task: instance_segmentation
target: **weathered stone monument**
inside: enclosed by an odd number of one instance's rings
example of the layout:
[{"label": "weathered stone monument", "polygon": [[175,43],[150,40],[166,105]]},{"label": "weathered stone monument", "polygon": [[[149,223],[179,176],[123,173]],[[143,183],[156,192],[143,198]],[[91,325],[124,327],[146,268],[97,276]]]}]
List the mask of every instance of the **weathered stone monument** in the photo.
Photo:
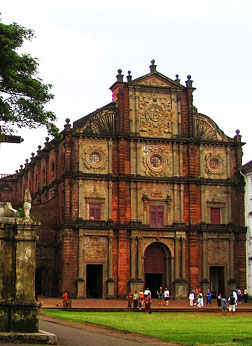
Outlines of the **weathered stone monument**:
[{"label": "weathered stone monument", "polygon": [[31,196],[29,190],[26,189],[23,206],[24,216],[20,217],[17,211],[13,209],[11,203],[7,202],[0,202],[0,342],[25,342],[30,343],[35,342],[51,344],[57,344],[55,335],[39,332],[38,325],[38,310],[40,305],[35,299],[35,280],[36,258],[36,249],[37,231],[40,224],[33,221],[30,216],[31,202]]}]

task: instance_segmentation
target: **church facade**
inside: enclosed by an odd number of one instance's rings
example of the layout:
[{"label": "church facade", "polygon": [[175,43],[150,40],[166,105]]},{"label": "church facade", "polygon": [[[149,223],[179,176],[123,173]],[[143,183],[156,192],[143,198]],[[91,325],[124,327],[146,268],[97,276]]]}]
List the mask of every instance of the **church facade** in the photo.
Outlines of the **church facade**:
[{"label": "church facade", "polygon": [[134,80],[129,72],[124,82],[122,71],[118,70],[117,81],[111,86],[112,102],[71,124],[68,118],[60,139],[47,140],[16,174],[0,179],[0,192],[2,201],[8,199],[17,207],[28,187],[32,195],[32,213],[41,224],[37,249],[36,289],[39,295],[61,295],[66,288],[73,297],[82,298],[94,297],[113,298],[125,297],[129,290],[134,291],[149,287],[154,296],[159,286],[168,287],[173,298],[186,297],[192,289],[202,288],[205,293],[209,287],[215,293],[229,294],[232,289],[246,287],[246,229],[244,225],[244,183],[240,173],[242,162],[242,141],[238,130],[232,139],[225,135],[209,117],[198,112],[193,103],[193,83],[189,75],[184,87],[177,76],[174,81],[158,72],[152,60],[149,73]]}]

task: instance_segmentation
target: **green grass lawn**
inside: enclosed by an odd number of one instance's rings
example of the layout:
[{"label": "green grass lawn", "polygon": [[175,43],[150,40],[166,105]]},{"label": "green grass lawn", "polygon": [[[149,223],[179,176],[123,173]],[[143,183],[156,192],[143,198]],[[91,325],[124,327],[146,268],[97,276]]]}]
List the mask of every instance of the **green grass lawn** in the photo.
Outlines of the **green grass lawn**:
[{"label": "green grass lawn", "polygon": [[252,316],[241,315],[227,316],[209,313],[178,313],[168,312],[147,314],[136,312],[77,312],[43,309],[43,313],[47,314],[51,316],[77,322],[87,322],[115,328],[121,330],[125,330],[159,338],[164,341],[169,341],[183,343],[186,345],[208,345],[208,344],[241,346],[246,345],[252,345],[252,339],[236,342],[232,342],[232,338],[243,338],[252,337]]}]

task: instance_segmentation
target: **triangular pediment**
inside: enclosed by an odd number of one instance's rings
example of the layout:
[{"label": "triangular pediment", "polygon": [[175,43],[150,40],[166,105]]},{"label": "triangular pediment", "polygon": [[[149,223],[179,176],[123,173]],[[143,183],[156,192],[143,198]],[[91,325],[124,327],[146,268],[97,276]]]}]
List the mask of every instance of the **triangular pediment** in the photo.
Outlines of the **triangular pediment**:
[{"label": "triangular pediment", "polygon": [[131,84],[135,85],[144,86],[164,87],[176,87],[176,88],[180,87],[184,88],[184,86],[180,84],[177,80],[173,81],[173,80],[157,72],[153,73],[151,73],[149,74],[139,78],[132,81]]}]

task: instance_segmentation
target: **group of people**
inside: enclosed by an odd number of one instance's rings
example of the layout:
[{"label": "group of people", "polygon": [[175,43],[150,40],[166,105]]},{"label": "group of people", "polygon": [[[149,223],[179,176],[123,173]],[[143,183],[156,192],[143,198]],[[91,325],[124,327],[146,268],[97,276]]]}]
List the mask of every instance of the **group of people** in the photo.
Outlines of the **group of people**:
[{"label": "group of people", "polygon": [[[144,307],[145,312],[150,313],[151,313],[151,306],[152,302],[151,291],[147,287],[144,291],[140,291],[139,294],[136,290],[134,293],[130,292],[129,293],[126,298],[127,298],[129,308],[132,308],[136,311],[138,308],[140,312]],[[168,305],[169,303],[170,293],[168,289],[167,288],[163,289],[163,287],[160,287],[157,291],[158,301],[159,299],[159,305]]]},{"label": "group of people", "polygon": [[196,305],[200,308],[202,308],[204,306],[203,297],[203,293],[201,289],[195,289],[197,290],[192,290],[192,291],[189,295],[189,305],[192,306],[196,306]]},{"label": "group of people", "polygon": [[159,305],[169,305],[170,292],[169,291],[167,287],[164,290],[162,286],[161,286],[157,292],[158,299],[159,301]]},{"label": "group of people", "polygon": [[145,291],[140,291],[139,294],[136,290],[134,293],[130,292],[129,293],[126,298],[127,298],[128,304],[128,308],[132,308],[133,306],[134,311],[137,311],[138,308],[140,312],[141,311],[143,307],[146,313],[151,313],[151,305],[152,303],[151,292],[148,287],[147,289],[146,287]]},{"label": "group of people", "polygon": [[[237,289],[236,291],[235,289],[227,299],[226,296],[219,293],[217,297],[217,306],[222,308],[222,311],[225,316],[226,314],[228,309],[227,305],[229,304],[229,310],[233,315],[235,311],[235,307],[242,301],[242,295],[244,298],[244,302],[247,303],[248,301],[248,293],[247,289],[244,289],[243,295],[241,290]],[[196,306],[196,305],[200,308],[204,307],[204,304],[203,293],[201,289],[196,289],[198,290],[193,290],[189,295],[189,305],[192,306]],[[212,303],[212,293],[209,288],[207,291],[206,298],[206,305],[211,305]]]}]

